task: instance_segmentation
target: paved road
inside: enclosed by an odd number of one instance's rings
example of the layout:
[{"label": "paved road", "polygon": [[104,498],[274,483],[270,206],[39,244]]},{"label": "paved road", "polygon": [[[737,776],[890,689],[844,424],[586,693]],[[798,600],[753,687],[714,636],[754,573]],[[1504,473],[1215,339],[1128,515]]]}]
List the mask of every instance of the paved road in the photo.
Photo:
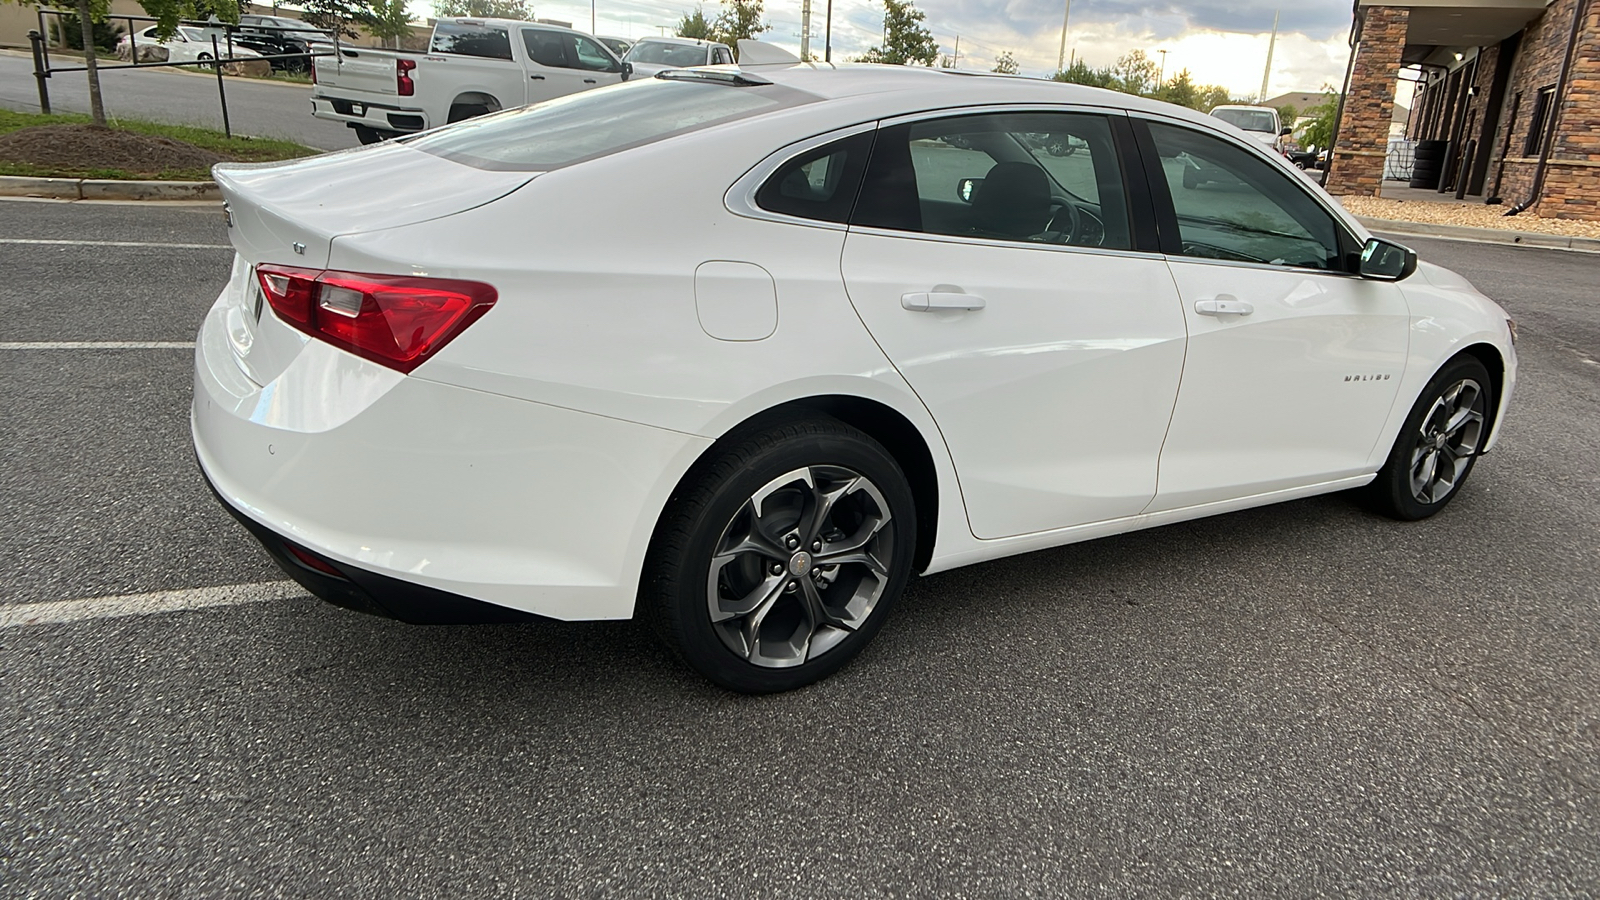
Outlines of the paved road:
[{"label": "paved road", "polygon": [[[108,115],[222,129],[221,108],[215,79],[162,67],[102,71],[102,98]],[[226,79],[230,124],[236,134],[288,139],[317,149],[330,150],[359,146],[353,132],[343,125],[312,118],[309,98],[310,86],[258,82],[232,77]],[[39,112],[37,89],[30,56],[0,51],[0,107],[31,112]],[[80,72],[55,74],[48,82],[53,110],[60,112],[89,112],[86,76]],[[58,65],[74,64],[56,59]]]},{"label": "paved road", "polygon": [[[1593,896],[1600,875],[1600,367],[1600,316],[1592,302],[1596,256],[1416,240],[1424,255],[1460,269],[1507,304],[1522,323],[1523,386],[1504,441],[1445,515],[1409,526],[1371,517],[1340,497],[1320,498],[1000,561],[918,580],[877,643],[843,673],[811,689],[766,699],[725,695],[683,672],[631,623],[420,628],[364,617],[302,597],[164,613],[0,628],[0,896],[635,896],[750,897]],[[0,349],[0,592],[8,605],[274,580],[280,576],[207,496],[187,449],[190,352],[185,349]],[[0,243],[0,341],[187,341],[224,276],[227,250]],[[215,210],[0,202],[0,238],[222,244],[226,236]]]}]

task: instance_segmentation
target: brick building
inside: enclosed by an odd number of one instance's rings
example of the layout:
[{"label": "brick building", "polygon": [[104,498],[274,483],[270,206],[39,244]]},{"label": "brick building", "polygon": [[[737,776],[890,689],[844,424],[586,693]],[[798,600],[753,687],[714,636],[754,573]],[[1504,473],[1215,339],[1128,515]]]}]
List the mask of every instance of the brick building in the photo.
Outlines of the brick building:
[{"label": "brick building", "polygon": [[1415,80],[1417,89],[1405,135],[1413,140],[1443,142],[1440,188],[1510,205],[1528,204],[1528,210],[1541,216],[1600,221],[1600,0],[1410,0],[1400,4],[1359,1],[1356,11],[1355,51],[1328,184],[1331,193],[1376,194],[1380,190],[1388,126],[1399,79]]}]

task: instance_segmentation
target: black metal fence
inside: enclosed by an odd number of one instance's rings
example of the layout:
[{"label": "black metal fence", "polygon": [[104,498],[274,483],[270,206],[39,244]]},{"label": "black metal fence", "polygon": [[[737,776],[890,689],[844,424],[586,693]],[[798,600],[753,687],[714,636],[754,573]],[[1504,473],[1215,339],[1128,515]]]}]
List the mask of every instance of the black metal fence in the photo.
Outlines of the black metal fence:
[{"label": "black metal fence", "polygon": [[[235,57],[234,35],[240,31],[240,26],[219,22],[184,20],[179,25],[204,28],[211,32],[212,53],[209,60],[140,62],[137,30],[133,22],[157,22],[151,16],[113,15],[107,20],[127,22],[130,62],[103,64],[96,58],[96,70],[149,69],[178,66],[211,68],[215,74],[225,134],[231,138],[231,127],[223,69],[230,64],[262,60],[271,65],[272,60],[305,59],[309,70],[315,56],[334,55],[310,50],[302,53],[257,54],[246,57]],[[55,16],[58,31],[65,41],[66,28],[60,17],[77,15],[73,11],[41,7],[37,10],[39,29],[28,33],[32,51],[41,112],[48,115],[52,112],[49,94],[49,78],[58,73],[88,72],[88,65],[58,66],[52,63],[46,38],[46,16]],[[214,32],[220,29],[224,32],[222,41]]]}]

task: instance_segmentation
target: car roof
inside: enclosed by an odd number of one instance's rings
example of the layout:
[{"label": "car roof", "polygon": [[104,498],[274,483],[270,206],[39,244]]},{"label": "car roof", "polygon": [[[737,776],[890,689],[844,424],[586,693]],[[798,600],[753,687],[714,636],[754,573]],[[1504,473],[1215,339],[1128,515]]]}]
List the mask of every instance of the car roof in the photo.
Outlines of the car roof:
[{"label": "car roof", "polygon": [[878,95],[888,99],[904,94],[926,95],[903,105],[907,110],[937,106],[1032,103],[1070,104],[1152,112],[1201,124],[1214,129],[1218,121],[1200,112],[1160,101],[1106,89],[1029,77],[956,71],[929,67],[868,64],[808,64],[788,66],[774,65],[740,67],[754,75],[828,99]]}]

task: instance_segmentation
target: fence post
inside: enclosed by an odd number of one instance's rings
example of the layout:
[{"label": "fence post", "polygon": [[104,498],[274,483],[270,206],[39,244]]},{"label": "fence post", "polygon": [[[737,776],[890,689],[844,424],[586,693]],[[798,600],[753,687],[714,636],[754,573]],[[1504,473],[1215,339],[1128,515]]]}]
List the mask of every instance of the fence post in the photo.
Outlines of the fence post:
[{"label": "fence post", "polygon": [[225,136],[231,139],[231,131],[221,63],[219,53],[217,38],[214,34],[210,37],[213,48],[213,63],[217,81],[224,125]]},{"label": "fence post", "polygon": [[51,114],[51,109],[46,79],[50,76],[44,62],[42,51],[43,38],[40,32],[31,29],[28,33],[35,67],[34,75],[37,83],[41,112],[46,115]]}]

